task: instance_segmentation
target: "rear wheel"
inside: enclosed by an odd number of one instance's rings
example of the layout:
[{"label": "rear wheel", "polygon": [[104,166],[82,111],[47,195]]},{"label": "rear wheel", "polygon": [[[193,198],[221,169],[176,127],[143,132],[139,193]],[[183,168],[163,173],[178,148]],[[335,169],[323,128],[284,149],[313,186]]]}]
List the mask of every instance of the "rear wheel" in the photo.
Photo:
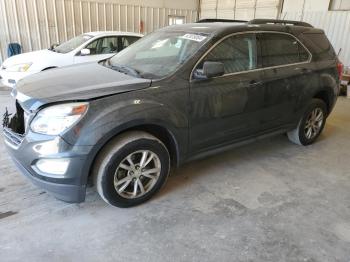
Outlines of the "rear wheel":
[{"label": "rear wheel", "polygon": [[159,140],[153,136],[147,133],[138,131],[126,133],[110,142],[102,151],[97,160],[94,169],[94,181],[98,192],[103,199],[108,203],[114,206],[123,207],[128,207],[140,204],[148,200],[159,190],[166,180],[169,173],[170,165],[170,159],[168,151],[164,144]]},{"label": "rear wheel", "polygon": [[324,101],[319,99],[313,99],[299,122],[298,126],[293,130],[287,133],[290,140],[294,143],[301,145],[308,145],[313,143],[318,137],[321,133],[325,125],[327,114],[327,109],[326,105]]}]

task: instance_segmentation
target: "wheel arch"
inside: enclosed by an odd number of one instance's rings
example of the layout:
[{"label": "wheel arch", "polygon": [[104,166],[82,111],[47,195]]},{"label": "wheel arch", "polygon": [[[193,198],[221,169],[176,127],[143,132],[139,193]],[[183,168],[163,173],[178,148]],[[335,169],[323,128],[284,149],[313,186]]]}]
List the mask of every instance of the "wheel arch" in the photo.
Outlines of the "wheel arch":
[{"label": "wheel arch", "polygon": [[132,131],[143,131],[148,133],[154,136],[163,142],[169,152],[172,166],[178,167],[180,163],[179,145],[177,140],[173,132],[169,128],[164,125],[160,123],[155,123],[145,123],[141,124],[131,123],[126,124],[121,127],[117,129],[112,131],[97,143],[90,158],[89,164],[86,168],[87,178],[86,176],[87,181],[85,182],[90,182],[91,177],[94,164],[97,158],[104,147],[112,140],[118,136],[127,132]]},{"label": "wheel arch", "polygon": [[44,71],[52,69],[59,68],[56,66],[48,66],[50,67],[46,67],[40,71]]},{"label": "wheel arch", "polygon": [[335,104],[339,91],[339,84],[336,78],[333,74],[325,73],[324,73],[320,75],[320,83],[319,87],[315,90],[314,91],[312,98],[316,98],[320,99],[326,103],[328,116],[331,112]]},{"label": "wheel arch", "polygon": [[334,96],[334,95],[331,88],[324,88],[322,89],[317,91],[313,96],[313,98],[317,98],[325,102],[325,103],[327,107],[327,114],[329,114],[333,106]]}]

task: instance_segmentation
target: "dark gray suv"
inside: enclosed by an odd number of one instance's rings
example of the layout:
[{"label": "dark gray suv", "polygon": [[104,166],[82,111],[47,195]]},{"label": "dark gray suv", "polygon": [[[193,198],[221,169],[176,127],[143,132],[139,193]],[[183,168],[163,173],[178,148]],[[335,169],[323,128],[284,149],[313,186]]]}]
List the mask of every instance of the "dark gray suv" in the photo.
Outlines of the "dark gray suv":
[{"label": "dark gray suv", "polygon": [[301,22],[274,20],[253,20],[245,23],[225,22],[198,23],[166,27],[150,34],[108,60],[56,69],[34,75],[21,81],[13,92],[13,96],[16,100],[16,112],[6,112],[3,121],[3,132],[8,150],[21,171],[36,184],[53,193],[57,198],[70,202],[84,202],[86,185],[93,184],[103,199],[111,205],[122,207],[137,205],[151,198],[163,185],[172,166],[178,166],[185,162],[259,138],[286,132],[292,142],[302,145],[312,144],[320,134],[337,98],[341,66],[333,49],[323,31]]}]

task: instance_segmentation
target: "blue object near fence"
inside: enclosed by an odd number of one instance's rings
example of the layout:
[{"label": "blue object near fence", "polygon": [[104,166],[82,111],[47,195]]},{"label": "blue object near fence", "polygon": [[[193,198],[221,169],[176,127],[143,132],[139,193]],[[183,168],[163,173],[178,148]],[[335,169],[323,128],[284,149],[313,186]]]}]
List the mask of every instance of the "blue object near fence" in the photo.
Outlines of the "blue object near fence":
[{"label": "blue object near fence", "polygon": [[10,43],[8,46],[8,51],[7,49],[8,57],[9,57],[19,54],[21,54],[22,50],[21,45],[17,43]]}]

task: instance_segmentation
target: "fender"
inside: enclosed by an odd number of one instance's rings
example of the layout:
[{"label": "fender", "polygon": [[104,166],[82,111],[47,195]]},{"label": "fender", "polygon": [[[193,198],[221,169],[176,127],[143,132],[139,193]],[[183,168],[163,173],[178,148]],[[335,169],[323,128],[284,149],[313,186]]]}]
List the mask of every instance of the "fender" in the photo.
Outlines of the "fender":
[{"label": "fender", "polygon": [[337,80],[332,75],[327,72],[319,74],[321,75],[312,81],[309,81],[306,87],[303,88],[303,92],[299,94],[298,101],[296,105],[298,117],[299,120],[299,114],[303,113],[305,108],[314,97],[318,97],[319,94],[323,92],[327,93],[327,99],[329,106],[330,112],[333,107],[337,97],[338,91],[338,87]]},{"label": "fender", "polygon": [[328,109],[328,114],[330,114],[335,105],[339,92],[339,80],[334,78],[335,77],[330,74],[326,73],[324,73],[320,75],[320,88],[315,90],[312,97],[317,97],[324,100],[326,102]]},{"label": "fender", "polygon": [[[108,97],[97,100],[91,101],[88,112],[78,125],[61,136],[68,143],[72,145],[85,146],[93,146],[89,154],[86,165],[84,167],[85,174],[89,174],[90,168],[96,156],[106,143],[121,133],[131,129],[141,128],[148,126],[158,127],[166,131],[170,136],[175,148],[176,154],[176,165],[183,161],[181,156],[186,156],[188,148],[188,121],[186,112],[186,108],[177,109],[170,104],[178,102],[167,101],[164,99],[157,99],[149,97],[144,94],[139,96],[145,98],[135,99],[137,93],[133,92],[133,94],[127,93],[112,97]],[[143,93],[142,89],[139,93]]]}]

